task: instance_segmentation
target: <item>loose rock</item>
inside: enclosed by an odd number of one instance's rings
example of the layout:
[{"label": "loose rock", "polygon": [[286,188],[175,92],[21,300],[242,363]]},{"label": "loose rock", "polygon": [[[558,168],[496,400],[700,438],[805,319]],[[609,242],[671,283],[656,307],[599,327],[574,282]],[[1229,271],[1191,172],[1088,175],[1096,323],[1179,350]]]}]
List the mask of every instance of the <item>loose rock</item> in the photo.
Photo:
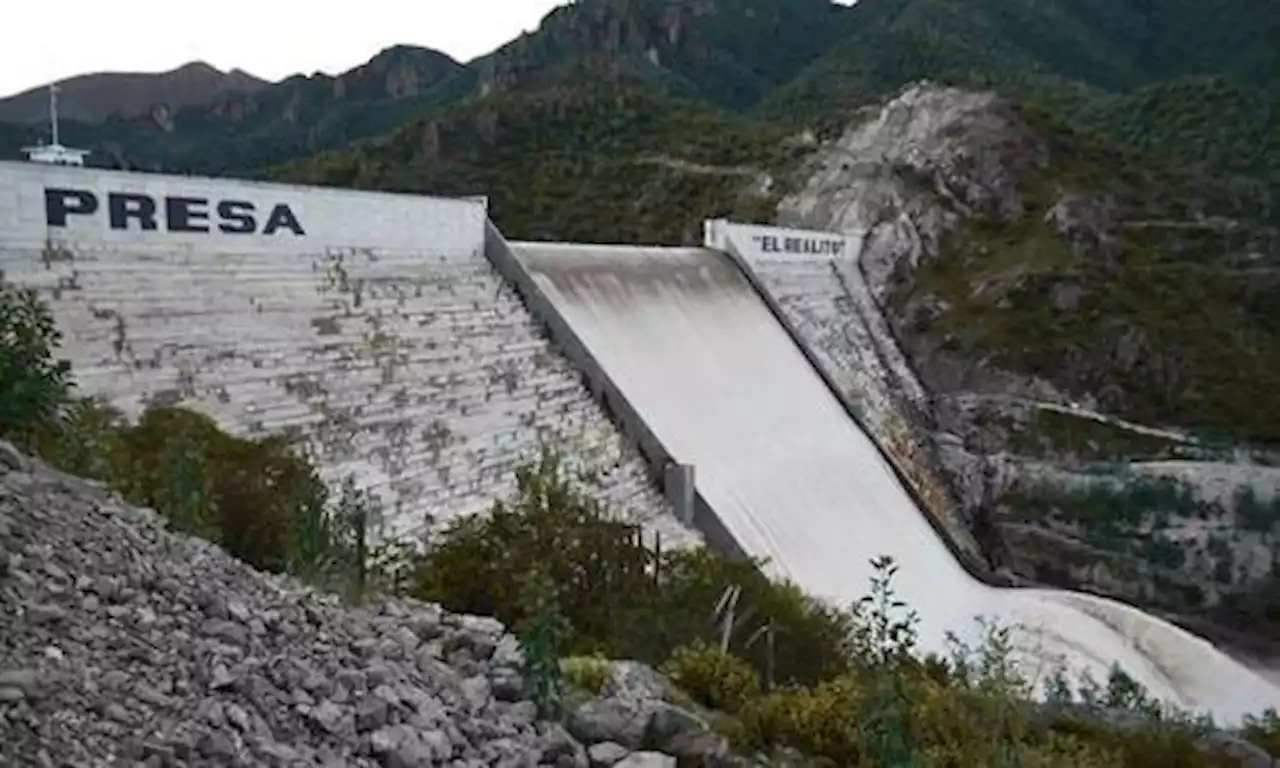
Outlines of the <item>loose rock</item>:
[{"label": "loose rock", "polygon": [[[289,579],[259,573],[207,542],[167,531],[156,514],[127,506],[101,488],[60,474],[0,443],[0,620],[0,766],[133,764],[211,766],[534,766],[546,764],[588,765],[584,749],[560,728],[550,739],[519,679],[519,644],[493,619],[449,615],[437,606],[402,600],[356,609]],[[449,666],[455,653],[466,669]]]}]

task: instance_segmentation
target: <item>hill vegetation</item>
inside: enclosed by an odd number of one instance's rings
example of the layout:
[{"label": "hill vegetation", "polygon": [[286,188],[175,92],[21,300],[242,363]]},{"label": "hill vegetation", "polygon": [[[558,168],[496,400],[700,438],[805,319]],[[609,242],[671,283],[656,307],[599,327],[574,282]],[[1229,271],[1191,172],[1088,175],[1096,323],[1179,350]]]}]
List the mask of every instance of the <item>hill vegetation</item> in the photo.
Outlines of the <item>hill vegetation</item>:
[{"label": "hill vegetation", "polygon": [[[97,163],[149,170],[244,175],[391,133],[396,127],[422,120],[446,120],[460,108],[513,112],[537,103],[527,94],[582,87],[595,92],[603,85],[648,89],[677,99],[651,108],[678,111],[692,103],[802,128],[842,126],[856,110],[922,78],[994,87],[1005,95],[1046,108],[1064,121],[1177,162],[1197,161],[1218,173],[1228,170],[1270,183],[1275,176],[1277,56],[1271,41],[1280,35],[1278,16],[1265,0],[1160,0],[1156,3],[1086,0],[980,0],[962,5],[934,0],[865,0],[849,8],[822,0],[754,0],[730,3],[716,0],[583,0],[551,11],[538,29],[464,66],[433,50],[399,46],[383,51],[366,64],[338,76],[296,76],[277,84],[170,95],[169,74],[155,76],[153,104],[111,115],[96,107],[81,115],[75,111],[76,94],[67,92],[66,141],[93,149]],[[17,125],[30,117],[29,94],[0,104],[0,144],[8,154],[39,136],[39,127]],[[94,75],[94,81],[110,92],[110,75]]]},{"label": "hill vegetation", "polygon": [[459,107],[437,118],[406,126],[386,139],[274,169],[270,175],[277,180],[359,188],[455,195],[488,195],[494,220],[509,237],[614,242],[693,242],[700,238],[701,214],[729,215],[746,220],[768,220],[783,185],[775,175],[800,154],[790,129],[719,113],[696,103],[667,97],[640,88],[549,88]]}]

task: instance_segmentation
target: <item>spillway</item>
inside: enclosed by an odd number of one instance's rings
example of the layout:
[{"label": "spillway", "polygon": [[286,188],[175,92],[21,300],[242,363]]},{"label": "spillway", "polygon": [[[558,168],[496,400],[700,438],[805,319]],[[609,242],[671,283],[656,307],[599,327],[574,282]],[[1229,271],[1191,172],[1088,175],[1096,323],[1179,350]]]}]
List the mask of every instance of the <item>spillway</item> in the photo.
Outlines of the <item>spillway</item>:
[{"label": "spillway", "polygon": [[846,605],[867,592],[873,557],[890,554],[902,565],[895,583],[898,594],[920,613],[920,644],[925,651],[945,652],[947,630],[972,643],[978,640],[977,615],[1017,627],[1018,658],[1031,677],[1045,676],[1064,660],[1074,675],[1086,670],[1101,683],[1114,661],[1157,697],[1192,711],[1210,711],[1222,722],[1237,722],[1242,716],[1280,703],[1280,689],[1198,637],[1118,602],[1066,591],[994,588],[969,576],[938,537],[871,439],[860,430],[732,259],[714,250],[518,243],[512,249],[545,296],[676,461],[696,466],[696,489],[746,553],[767,558],[773,575],[790,578],[811,593]]}]

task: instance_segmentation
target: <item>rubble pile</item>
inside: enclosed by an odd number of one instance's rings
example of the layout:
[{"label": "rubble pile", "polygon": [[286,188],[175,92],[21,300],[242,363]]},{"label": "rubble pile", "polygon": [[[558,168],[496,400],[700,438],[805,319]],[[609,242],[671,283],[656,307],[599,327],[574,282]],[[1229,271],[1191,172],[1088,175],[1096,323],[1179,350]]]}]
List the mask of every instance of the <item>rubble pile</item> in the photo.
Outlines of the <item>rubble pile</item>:
[{"label": "rubble pile", "polygon": [[[495,619],[450,614],[431,604],[397,600],[354,608],[291,580],[257,572],[206,541],[168,531],[156,513],[131,507],[100,486],[62,474],[0,442],[0,766],[204,765],[233,766],[582,766],[620,763],[631,767],[675,765],[674,757],[640,749],[639,736],[593,752],[558,724],[540,722],[521,675],[522,661],[518,641]],[[655,705],[631,708],[618,727],[634,729],[639,716],[652,719]]]}]

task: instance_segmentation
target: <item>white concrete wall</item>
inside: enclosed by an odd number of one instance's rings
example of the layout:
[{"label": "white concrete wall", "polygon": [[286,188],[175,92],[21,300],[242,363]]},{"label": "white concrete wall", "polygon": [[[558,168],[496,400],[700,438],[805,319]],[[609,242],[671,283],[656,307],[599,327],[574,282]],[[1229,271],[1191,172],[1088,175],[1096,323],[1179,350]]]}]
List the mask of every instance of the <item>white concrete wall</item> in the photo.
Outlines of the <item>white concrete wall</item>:
[{"label": "white concrete wall", "polygon": [[[437,521],[483,509],[513,487],[515,465],[536,453],[539,438],[571,439],[580,460],[610,470],[601,481],[604,496],[630,518],[678,534],[655,482],[585,390],[576,371],[550,347],[511,289],[500,281],[482,254],[486,210],[481,202],[0,162],[0,269],[8,281],[42,289],[65,336],[62,354],[72,360],[77,381],[85,393],[104,396],[134,418],[150,403],[188,405],[210,414],[232,432],[251,435],[296,431],[332,480],[353,472],[362,485],[378,490],[393,534],[419,529],[427,514]],[[125,230],[112,228],[108,197],[113,191],[147,195],[158,202],[156,229],[143,231],[133,219]],[[96,213],[67,215],[66,226],[50,225],[45,197],[49,187],[85,191],[99,199]],[[166,196],[210,200],[185,207],[212,213],[207,232],[177,232],[164,217]],[[258,213],[254,235],[221,231],[217,214],[220,199],[253,203]],[[289,207],[304,235],[283,228],[263,234],[268,213],[281,203]],[[55,195],[54,205],[67,198],[83,209],[84,197]]]}]

